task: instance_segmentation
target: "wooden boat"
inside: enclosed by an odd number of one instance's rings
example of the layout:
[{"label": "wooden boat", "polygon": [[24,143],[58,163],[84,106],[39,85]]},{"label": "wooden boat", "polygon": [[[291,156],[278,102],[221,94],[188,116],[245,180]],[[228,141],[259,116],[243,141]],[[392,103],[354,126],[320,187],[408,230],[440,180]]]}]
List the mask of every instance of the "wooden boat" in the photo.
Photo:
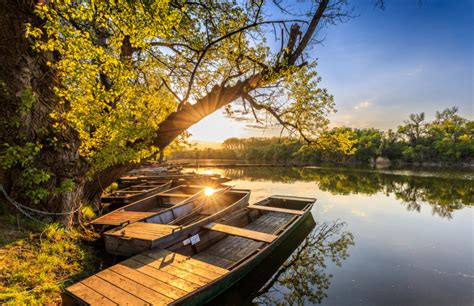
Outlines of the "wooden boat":
[{"label": "wooden boat", "polygon": [[181,184],[186,185],[199,185],[215,187],[227,182],[231,181],[231,179],[226,177],[222,177],[218,175],[199,175],[197,174],[189,175],[170,175],[162,176],[158,175],[152,176],[130,176],[122,177],[119,181],[119,187],[124,188],[138,184],[143,184],[149,182],[160,182],[169,180],[173,180],[173,185],[177,185]]},{"label": "wooden boat", "polygon": [[129,224],[110,230],[104,234],[105,246],[108,253],[116,255],[129,256],[151,249],[164,237],[172,234],[177,230],[187,227],[197,227],[227,215],[232,212],[247,206],[250,195],[250,190],[238,189],[223,189],[222,191],[218,191],[211,195],[201,197],[194,201],[190,201],[180,205],[176,205],[157,214],[146,218],[141,221]]},{"label": "wooden boat", "polygon": [[125,205],[169,189],[171,186],[172,182],[171,180],[162,182],[160,181],[147,182],[143,184],[134,185],[126,188],[120,189],[106,195],[101,198],[101,203],[107,204],[107,210],[114,210],[121,207]]},{"label": "wooden boat", "polygon": [[195,229],[178,231],[166,242],[160,242],[161,247],[141,253],[66,288],[62,296],[65,305],[82,303],[97,304],[151,304],[194,305],[208,302],[231,286],[258,265],[311,215],[310,211],[315,199],[306,198],[274,196],[265,200],[234,212],[220,219],[218,224],[214,221]]},{"label": "wooden boat", "polygon": [[102,216],[92,221],[91,224],[96,228],[120,226],[125,223],[129,223],[141,220],[155,215],[162,211],[175,205],[178,205],[186,203],[200,197],[203,193],[205,188],[204,186],[191,186],[183,185],[181,186],[175,187],[129,204]]}]

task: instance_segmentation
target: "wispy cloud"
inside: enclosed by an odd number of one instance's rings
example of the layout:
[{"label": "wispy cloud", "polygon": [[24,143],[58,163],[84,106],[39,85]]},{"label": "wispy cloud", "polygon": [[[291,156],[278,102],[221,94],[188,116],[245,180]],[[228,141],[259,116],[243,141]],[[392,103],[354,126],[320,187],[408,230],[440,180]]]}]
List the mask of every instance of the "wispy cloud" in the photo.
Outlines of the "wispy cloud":
[{"label": "wispy cloud", "polygon": [[372,104],[368,101],[364,101],[362,102],[361,102],[354,106],[355,111],[356,110],[369,108],[368,107]]}]

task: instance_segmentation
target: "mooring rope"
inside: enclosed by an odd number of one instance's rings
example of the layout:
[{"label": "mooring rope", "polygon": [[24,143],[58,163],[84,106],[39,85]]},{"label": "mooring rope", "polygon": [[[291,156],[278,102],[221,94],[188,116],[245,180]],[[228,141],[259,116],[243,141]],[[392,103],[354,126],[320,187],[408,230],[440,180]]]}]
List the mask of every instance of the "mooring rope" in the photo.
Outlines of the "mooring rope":
[{"label": "mooring rope", "polygon": [[49,212],[36,209],[22,204],[16,201],[10,197],[4,188],[4,187],[1,183],[0,186],[0,190],[3,194],[6,199],[16,208],[22,213],[29,218],[34,220],[39,221],[39,220],[30,215],[30,212],[46,215],[55,216],[61,216],[73,214],[77,212],[78,212],[81,207],[82,206],[80,206],[74,210],[69,212]]}]

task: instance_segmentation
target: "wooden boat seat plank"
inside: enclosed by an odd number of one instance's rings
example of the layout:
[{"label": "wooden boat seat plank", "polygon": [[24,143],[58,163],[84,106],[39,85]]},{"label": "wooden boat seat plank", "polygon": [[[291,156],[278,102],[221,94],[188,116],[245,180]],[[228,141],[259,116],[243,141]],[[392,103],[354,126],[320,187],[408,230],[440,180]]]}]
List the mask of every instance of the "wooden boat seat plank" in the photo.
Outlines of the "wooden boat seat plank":
[{"label": "wooden boat seat plank", "polygon": [[259,241],[270,243],[279,237],[275,236],[277,235],[267,234],[267,233],[250,230],[218,223],[211,223],[203,227],[210,230],[211,230],[220,232],[231,235]]},{"label": "wooden boat seat plank", "polygon": [[188,194],[172,193],[162,193],[158,195],[161,195],[159,196],[174,197],[181,197],[185,198],[193,196],[191,195],[193,194]]},{"label": "wooden boat seat plank", "polygon": [[150,266],[137,261],[131,258],[124,261],[120,264],[136,270],[142,273],[159,280],[168,284],[179,290],[175,290],[178,292],[184,291],[188,293],[200,288],[200,286],[187,280],[180,278]]},{"label": "wooden boat seat plank", "polygon": [[299,210],[287,209],[283,208],[271,207],[263,205],[249,205],[248,208],[251,209],[255,209],[259,210],[277,212],[291,214],[298,215],[302,215],[306,212],[305,211]]},{"label": "wooden boat seat plank", "polygon": [[66,293],[72,297],[79,297],[80,295],[80,300],[88,304],[113,305],[117,305],[118,304],[113,302],[113,301],[94,290],[83,284],[83,283],[79,282],[67,288]]},{"label": "wooden boat seat plank", "polygon": [[118,211],[98,218],[91,222],[92,224],[99,225],[119,225],[128,221],[132,222],[143,219],[156,214],[156,212],[143,212],[123,211]]},{"label": "wooden boat seat plank", "polygon": [[128,238],[149,239],[153,240],[171,233],[177,228],[179,228],[179,226],[170,225],[166,224],[160,224],[141,222],[136,222],[126,225],[125,227],[107,232],[107,235],[120,237],[124,236]]},{"label": "wooden boat seat plank", "polygon": [[96,276],[123,290],[128,292],[131,294],[136,294],[141,299],[148,303],[155,305],[164,305],[174,300],[156,291],[146,287],[142,285],[136,281],[115,272],[110,269],[106,269],[96,274]]}]

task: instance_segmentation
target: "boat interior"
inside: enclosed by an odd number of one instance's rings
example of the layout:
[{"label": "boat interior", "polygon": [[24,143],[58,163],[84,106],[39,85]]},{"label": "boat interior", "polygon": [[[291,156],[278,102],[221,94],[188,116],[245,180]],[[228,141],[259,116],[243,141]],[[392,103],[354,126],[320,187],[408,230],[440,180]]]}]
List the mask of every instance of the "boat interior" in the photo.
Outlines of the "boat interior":
[{"label": "boat interior", "polygon": [[186,203],[172,208],[161,213],[146,219],[144,221],[149,223],[166,224],[181,226],[184,226],[198,221],[218,212],[239,201],[243,201],[247,202],[250,192],[249,190],[232,189],[232,190],[221,189],[212,194],[208,195],[205,194],[192,201]]},{"label": "boat interior", "polygon": [[153,212],[157,212],[173,206],[184,201],[196,196],[200,195],[203,191],[205,187],[199,186],[186,186],[182,185],[174,188],[169,189],[165,191],[138,201],[130,204],[122,208],[123,211],[130,211]]},{"label": "boat interior", "polygon": [[197,234],[183,241],[177,242],[166,249],[228,270],[232,270],[246,260],[259,253],[264,247],[272,242],[293,223],[312,207],[316,199],[306,198],[280,197],[275,196],[234,212],[229,215],[224,219],[203,226]]}]

